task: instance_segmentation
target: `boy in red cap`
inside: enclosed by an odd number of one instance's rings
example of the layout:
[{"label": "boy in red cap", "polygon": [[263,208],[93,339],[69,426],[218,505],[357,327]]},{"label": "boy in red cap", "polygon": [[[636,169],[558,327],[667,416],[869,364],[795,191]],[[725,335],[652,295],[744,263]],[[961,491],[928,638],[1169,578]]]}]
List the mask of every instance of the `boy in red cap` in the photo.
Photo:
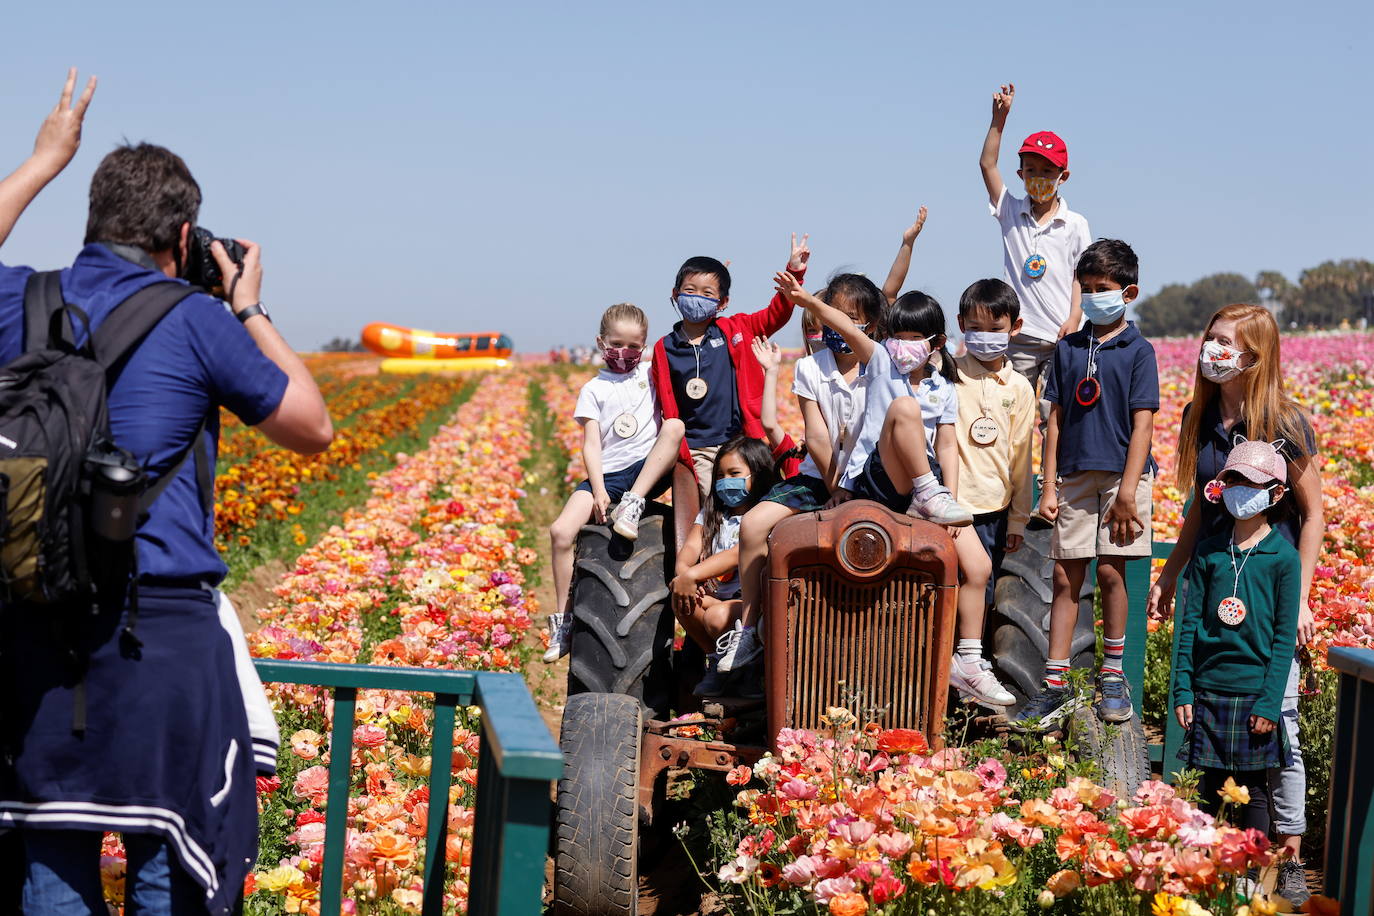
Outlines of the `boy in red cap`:
[{"label": "boy in red cap", "polygon": [[[1067,148],[1062,139],[1048,130],[1029,135],[1020,147],[1017,175],[1024,181],[1027,197],[1017,197],[1005,186],[998,167],[1002,134],[1015,94],[1014,84],[1008,83],[994,94],[992,119],[980,157],[980,167],[989,196],[992,214],[998,219],[1003,239],[1005,279],[1017,293],[1021,308],[1022,330],[1013,337],[981,335],[965,343],[973,356],[989,362],[1004,354],[1039,393],[1058,340],[1081,327],[1080,290],[1073,277],[1077,259],[1092,240],[1086,218],[1070,210],[1057,191],[1069,177]],[[1041,427],[1048,416],[1048,402],[1041,400]]]}]

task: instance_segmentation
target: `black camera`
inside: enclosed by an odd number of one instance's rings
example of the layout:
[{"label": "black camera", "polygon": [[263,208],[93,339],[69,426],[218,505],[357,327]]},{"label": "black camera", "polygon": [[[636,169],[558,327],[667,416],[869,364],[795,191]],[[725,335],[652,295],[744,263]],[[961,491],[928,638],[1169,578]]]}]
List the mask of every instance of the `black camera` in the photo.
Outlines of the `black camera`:
[{"label": "black camera", "polygon": [[[185,279],[193,285],[199,286],[218,298],[226,299],[226,281],[211,251],[211,243],[217,240],[211,231],[202,227],[195,227],[190,234]],[[247,250],[233,238],[219,238],[220,242],[231,260],[242,267]]]}]

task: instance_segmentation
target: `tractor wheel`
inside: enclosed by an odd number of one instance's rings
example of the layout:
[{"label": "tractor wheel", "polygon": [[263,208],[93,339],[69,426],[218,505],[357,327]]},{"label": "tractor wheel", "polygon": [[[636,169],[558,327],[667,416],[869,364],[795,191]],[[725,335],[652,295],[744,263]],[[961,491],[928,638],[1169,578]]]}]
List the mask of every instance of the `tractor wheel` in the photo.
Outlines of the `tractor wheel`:
[{"label": "tractor wheel", "polygon": [[646,512],[633,543],[613,534],[608,526],[584,526],[578,538],[570,607],[574,616],[568,683],[569,696],[587,693],[626,694],[639,700],[647,717],[666,717],[674,699],[672,656],[675,620],[671,610],[667,585],[672,564],[665,538],[665,520],[663,514]]},{"label": "tractor wheel", "polygon": [[564,773],[557,786],[554,881],[552,911],[560,916],[635,916],[637,911],[639,818],[637,797],[642,727],[640,707],[635,698],[620,694],[590,693],[569,697],[563,714],[560,745],[565,760]]},{"label": "tractor wheel", "polygon": [[[1050,531],[1027,529],[1020,550],[1006,555],[995,589],[995,604],[985,629],[992,634],[992,661],[1000,680],[1017,698],[1009,712],[1020,708],[1027,698],[1038,690],[1042,681],[1048,649],[1050,604],[1052,599],[1054,562],[1050,557]],[[1071,662],[1074,667],[1091,668],[1095,659],[1096,637],[1094,626],[1094,583],[1085,578],[1072,645]]]},{"label": "tractor wheel", "polygon": [[1100,770],[1097,782],[1119,798],[1130,799],[1143,781],[1153,778],[1144,729],[1139,717],[1135,716],[1123,723],[1104,723],[1089,705],[1075,711],[1071,726],[1080,758],[1097,760]]}]

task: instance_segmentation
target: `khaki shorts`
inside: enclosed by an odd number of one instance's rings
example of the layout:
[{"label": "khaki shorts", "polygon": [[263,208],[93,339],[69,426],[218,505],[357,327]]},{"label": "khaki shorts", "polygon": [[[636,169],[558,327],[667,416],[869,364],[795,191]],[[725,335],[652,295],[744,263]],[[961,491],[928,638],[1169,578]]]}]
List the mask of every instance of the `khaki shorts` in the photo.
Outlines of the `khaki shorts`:
[{"label": "khaki shorts", "polygon": [[1058,515],[1052,536],[1051,555],[1054,559],[1081,559],[1105,556],[1148,557],[1152,552],[1152,506],[1153,474],[1142,475],[1135,493],[1135,508],[1143,527],[1129,544],[1121,545],[1112,543],[1105,515],[1116,496],[1121,477],[1120,473],[1101,471],[1081,471],[1062,478],[1058,486]]},{"label": "khaki shorts", "polygon": [[701,503],[704,507],[710,488],[715,459],[720,447],[716,446],[690,448],[694,471],[698,482]]}]

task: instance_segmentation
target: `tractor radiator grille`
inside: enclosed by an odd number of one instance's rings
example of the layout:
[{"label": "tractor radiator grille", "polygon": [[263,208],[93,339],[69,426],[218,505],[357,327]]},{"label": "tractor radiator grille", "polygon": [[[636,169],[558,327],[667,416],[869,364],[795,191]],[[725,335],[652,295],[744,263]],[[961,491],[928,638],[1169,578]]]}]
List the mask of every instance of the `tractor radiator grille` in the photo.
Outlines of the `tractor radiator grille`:
[{"label": "tractor radiator grille", "polygon": [[793,727],[814,729],[823,727],[820,717],[829,706],[844,705],[860,715],[860,722],[875,721],[885,727],[929,729],[932,661],[928,653],[941,642],[935,631],[937,589],[927,577],[901,570],[885,580],[868,584],[853,583],[823,566],[795,568],[789,586],[787,625],[787,705],[785,723]]}]

